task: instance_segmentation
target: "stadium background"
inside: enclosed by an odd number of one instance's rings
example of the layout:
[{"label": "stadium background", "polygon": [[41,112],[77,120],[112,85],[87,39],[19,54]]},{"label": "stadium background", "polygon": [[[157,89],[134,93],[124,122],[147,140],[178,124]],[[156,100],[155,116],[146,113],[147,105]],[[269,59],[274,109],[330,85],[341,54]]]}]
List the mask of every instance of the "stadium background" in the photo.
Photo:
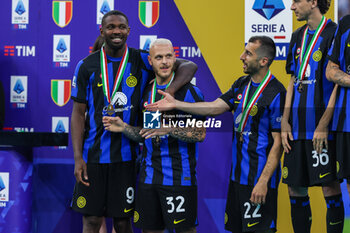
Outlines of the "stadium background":
[{"label": "stadium background", "polygon": [[[235,79],[242,75],[242,64],[239,57],[244,47],[244,1],[220,0],[222,1],[168,0],[153,1],[159,3],[159,16],[145,21],[139,11],[139,4],[145,1],[107,0],[76,0],[63,2],[71,2],[73,11],[69,11],[69,3],[59,9],[66,9],[65,17],[58,19],[54,7],[57,1],[47,0],[8,0],[2,2],[0,18],[2,32],[0,38],[0,76],[5,90],[5,130],[37,132],[69,132],[69,125],[72,103],[69,99],[70,84],[75,66],[79,60],[88,55],[92,45],[99,33],[99,24],[102,13],[110,9],[117,9],[125,12],[129,19],[131,31],[128,41],[129,46],[137,48],[145,48],[151,39],[163,37],[172,40],[177,56],[196,62],[199,68],[196,74],[195,82],[203,92],[207,101],[213,100],[223,92],[229,89]],[[74,165],[71,141],[67,147],[14,148],[8,147],[0,147],[0,176],[9,183],[0,192],[0,232],[79,232],[81,228],[81,216],[72,212],[68,207],[70,202],[74,181],[73,171]],[[226,122],[232,122],[232,117],[229,113],[219,118],[225,122],[222,130],[209,132],[204,142],[200,144],[199,159],[197,167],[199,191],[198,202],[199,222],[198,233],[224,233],[224,209],[230,169],[232,125]],[[320,188],[312,188],[310,193],[313,216],[312,232],[326,232],[325,217],[326,208]],[[278,228],[279,232],[292,232],[290,216],[290,207],[286,186],[281,184],[279,196]],[[284,70],[285,60],[274,61],[271,71],[286,85],[289,79]],[[350,217],[349,199],[342,184],[347,218]],[[327,17],[334,18],[334,7],[333,3]],[[293,29],[302,25],[293,17]],[[343,232],[350,232],[349,219]],[[288,11],[290,6],[286,4],[284,11]]]}]

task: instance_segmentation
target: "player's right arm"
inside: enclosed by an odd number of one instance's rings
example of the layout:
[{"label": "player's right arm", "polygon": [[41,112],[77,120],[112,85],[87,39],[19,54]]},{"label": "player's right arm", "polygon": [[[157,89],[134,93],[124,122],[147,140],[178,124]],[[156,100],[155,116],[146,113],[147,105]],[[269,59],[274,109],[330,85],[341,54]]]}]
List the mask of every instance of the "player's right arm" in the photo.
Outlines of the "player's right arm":
[{"label": "player's right arm", "polygon": [[281,133],[282,145],[285,152],[289,153],[290,149],[291,151],[291,147],[289,144],[288,139],[292,141],[293,141],[293,137],[291,129],[291,127],[288,121],[289,119],[291,107],[292,97],[294,89],[294,83],[295,77],[296,76],[292,75],[288,86],[287,91],[286,97],[284,110],[281,122]]},{"label": "player's right arm", "polygon": [[163,99],[152,104],[147,105],[145,109],[152,111],[160,110],[161,111],[168,111],[174,109],[180,110],[186,112],[197,115],[210,116],[214,116],[219,115],[225,112],[230,110],[229,106],[223,99],[219,98],[214,101],[210,102],[202,102],[190,103],[177,100],[169,94],[159,90],[157,91],[165,97]]},{"label": "player's right arm", "polygon": [[340,86],[346,87],[350,87],[350,75],[344,72],[340,69],[339,65],[329,60],[328,65],[327,63],[326,75],[327,79],[332,82],[339,85]]},{"label": "player's right arm", "polygon": [[102,121],[106,131],[107,130],[111,132],[117,132],[122,133],[127,137],[132,140],[137,142],[141,142],[143,141],[143,137],[140,134],[140,132],[141,128],[139,127],[130,126],[130,125],[124,122],[123,121],[120,117],[109,117],[105,116],[102,120]]},{"label": "player's right arm", "polygon": [[[71,119],[71,132],[75,163],[74,174],[77,182],[81,182],[83,184],[87,186],[89,186],[89,182],[85,182],[88,180],[87,167],[82,155],[83,143],[84,128],[85,118],[86,105],[85,103],[81,103],[74,101],[73,103],[73,107]],[[84,176],[84,181],[83,179]]]}]

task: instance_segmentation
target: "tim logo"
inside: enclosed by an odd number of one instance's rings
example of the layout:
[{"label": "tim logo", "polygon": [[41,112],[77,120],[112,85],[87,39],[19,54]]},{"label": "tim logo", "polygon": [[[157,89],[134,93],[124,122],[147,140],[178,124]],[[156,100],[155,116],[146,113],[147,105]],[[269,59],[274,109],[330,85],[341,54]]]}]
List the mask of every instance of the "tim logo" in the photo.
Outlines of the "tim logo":
[{"label": "tim logo", "polygon": [[53,44],[53,57],[54,67],[68,67],[70,60],[70,35],[54,35]]},{"label": "tim logo", "polygon": [[285,7],[283,1],[284,0],[255,0],[254,4],[252,8],[254,10],[268,20],[272,19],[275,16],[285,9]]},{"label": "tim logo", "polygon": [[29,22],[29,13],[28,15],[29,9],[29,0],[12,0],[12,24],[14,29],[27,29],[27,26]]},{"label": "tim logo", "polygon": [[150,129],[159,129],[161,126],[161,113],[159,111],[155,112],[153,112],[145,111],[143,114],[143,128]]},{"label": "tim logo", "polygon": [[30,57],[35,57],[35,46],[17,45],[16,46],[12,45],[5,45],[4,48],[4,56],[12,56],[23,57],[27,57],[32,56]]},{"label": "tim logo", "polygon": [[[8,202],[9,200],[9,173],[7,172],[3,172],[1,173],[0,174],[0,202]],[[3,205],[0,206],[3,207]],[[5,206],[6,208],[6,205]]]}]

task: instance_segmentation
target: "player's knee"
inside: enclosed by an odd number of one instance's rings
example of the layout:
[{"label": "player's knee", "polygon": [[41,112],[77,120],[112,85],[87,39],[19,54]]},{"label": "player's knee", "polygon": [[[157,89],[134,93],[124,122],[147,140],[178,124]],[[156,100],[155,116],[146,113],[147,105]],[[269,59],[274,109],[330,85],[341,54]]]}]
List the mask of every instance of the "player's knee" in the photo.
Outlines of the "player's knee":
[{"label": "player's knee", "polygon": [[102,221],[102,217],[92,216],[84,216],[83,219],[83,227],[90,230],[97,229],[97,230],[101,227]]},{"label": "player's knee", "polygon": [[196,233],[196,229],[194,226],[193,228],[181,229],[175,229],[175,232],[178,233]]},{"label": "player's knee", "polygon": [[323,185],[322,187],[323,193],[325,197],[330,196],[332,196],[337,195],[341,193],[341,190],[340,185],[338,181],[334,181]]},{"label": "player's knee", "polygon": [[114,228],[118,231],[116,232],[126,232],[124,233],[128,232],[132,232],[131,221],[131,219],[129,218],[114,218],[113,221]]},{"label": "player's knee", "polygon": [[267,230],[257,231],[254,233],[273,233],[276,231],[273,229],[269,229]]},{"label": "player's knee", "polygon": [[288,188],[289,196],[294,196],[292,197],[299,196],[307,196],[308,194],[308,188],[306,187],[293,186],[289,186]]}]

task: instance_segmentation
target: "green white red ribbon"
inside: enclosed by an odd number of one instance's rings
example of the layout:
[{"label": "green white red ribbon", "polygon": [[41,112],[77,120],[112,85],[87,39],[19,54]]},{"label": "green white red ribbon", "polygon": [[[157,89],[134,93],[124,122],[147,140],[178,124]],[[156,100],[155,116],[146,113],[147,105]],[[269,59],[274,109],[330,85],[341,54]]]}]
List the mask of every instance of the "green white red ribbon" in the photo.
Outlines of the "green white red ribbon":
[{"label": "green white red ribbon", "polygon": [[100,62],[102,78],[103,90],[105,96],[106,96],[108,103],[109,103],[113,106],[116,101],[116,94],[119,87],[123,78],[124,73],[128,62],[129,55],[129,51],[127,45],[125,50],[118,69],[115,80],[114,85],[112,92],[112,95],[110,95],[108,72],[107,63],[107,58],[104,46],[101,48],[100,57]]}]

